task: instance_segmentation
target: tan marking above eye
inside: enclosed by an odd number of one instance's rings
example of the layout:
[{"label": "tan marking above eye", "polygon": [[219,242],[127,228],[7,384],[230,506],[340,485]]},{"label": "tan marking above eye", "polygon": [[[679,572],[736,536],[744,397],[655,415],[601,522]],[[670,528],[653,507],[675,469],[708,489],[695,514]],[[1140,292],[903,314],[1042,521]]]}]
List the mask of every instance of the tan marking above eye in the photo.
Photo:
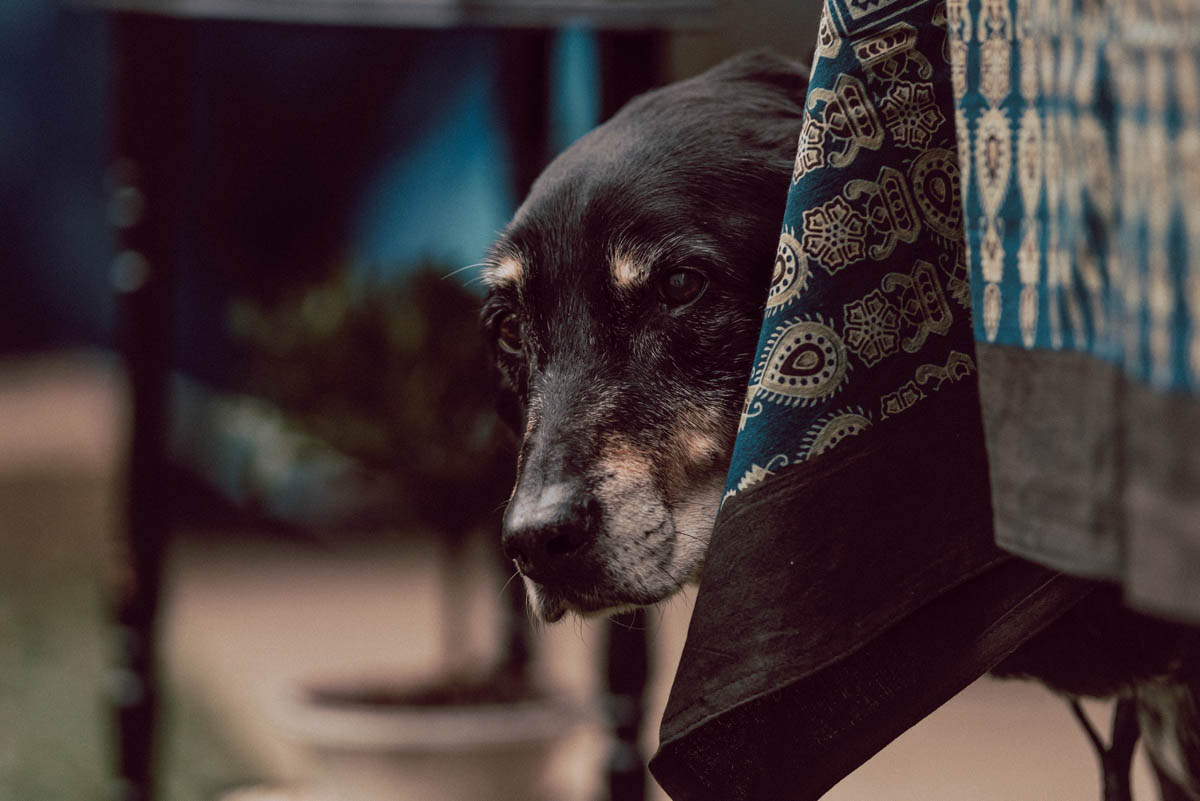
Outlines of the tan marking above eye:
[{"label": "tan marking above eye", "polygon": [[611,258],[610,267],[614,282],[617,286],[626,289],[632,289],[644,283],[648,279],[650,272],[649,265],[629,254],[618,253]]},{"label": "tan marking above eye", "polygon": [[482,281],[488,288],[494,288],[504,285],[511,285],[519,283],[523,278],[525,270],[523,263],[517,259],[509,257],[490,265],[485,268],[482,274]]}]

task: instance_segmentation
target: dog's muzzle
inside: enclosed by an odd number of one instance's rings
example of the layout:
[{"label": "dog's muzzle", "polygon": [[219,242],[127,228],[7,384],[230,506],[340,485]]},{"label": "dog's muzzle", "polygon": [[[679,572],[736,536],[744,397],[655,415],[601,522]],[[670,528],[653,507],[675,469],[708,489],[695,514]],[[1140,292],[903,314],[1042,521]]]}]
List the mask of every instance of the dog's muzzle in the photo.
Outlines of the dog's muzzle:
[{"label": "dog's muzzle", "polygon": [[518,488],[505,516],[501,543],[505,555],[512,560],[523,575],[549,589],[558,590],[590,582],[595,567],[592,545],[603,523],[600,503],[577,482],[564,481],[542,488]]}]

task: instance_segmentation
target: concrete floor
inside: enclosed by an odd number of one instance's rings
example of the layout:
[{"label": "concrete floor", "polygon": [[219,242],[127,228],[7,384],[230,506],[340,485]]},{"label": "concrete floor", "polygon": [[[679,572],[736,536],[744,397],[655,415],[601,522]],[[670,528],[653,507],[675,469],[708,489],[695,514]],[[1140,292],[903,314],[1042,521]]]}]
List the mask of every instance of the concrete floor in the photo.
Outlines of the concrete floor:
[{"label": "concrete floor", "polygon": [[[299,688],[318,679],[373,677],[417,680],[437,674],[442,651],[443,563],[435,546],[419,538],[387,537],[372,545],[327,549],[225,532],[218,538],[183,531],[171,556],[163,652],[178,703],[173,715],[181,734],[170,747],[166,798],[207,801],[238,785],[258,781],[281,790],[240,794],[240,798],[329,800],[313,794],[323,767],[298,735],[293,701]],[[99,798],[109,744],[102,705],[103,595],[113,534],[122,406],[111,362],[90,356],[71,355],[0,364],[0,723],[0,800]],[[977,682],[849,776],[825,797],[831,801],[1095,801],[1099,796],[1096,760],[1065,705],[1036,685],[985,680]],[[545,681],[586,707],[594,696],[597,629],[589,624],[569,622],[546,629],[539,637],[537,670]],[[595,800],[605,739],[600,728],[583,722],[558,744],[535,794],[556,801]],[[462,659],[483,664],[495,646],[493,621],[500,583],[486,568],[488,544],[479,543],[457,581],[472,622],[460,648]],[[644,743],[649,753],[690,613],[691,599],[684,596],[650,615],[658,670]],[[1135,798],[1156,797],[1140,754],[1135,773]],[[1105,718],[1108,707],[1096,703],[1089,711]]]}]

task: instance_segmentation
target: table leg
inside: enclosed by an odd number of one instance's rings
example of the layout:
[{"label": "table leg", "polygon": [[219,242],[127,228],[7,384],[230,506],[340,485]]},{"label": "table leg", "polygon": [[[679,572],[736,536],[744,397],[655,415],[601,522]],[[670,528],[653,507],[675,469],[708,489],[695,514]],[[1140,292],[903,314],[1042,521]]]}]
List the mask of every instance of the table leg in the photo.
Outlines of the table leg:
[{"label": "table leg", "polygon": [[124,801],[151,801],[156,796],[154,767],[158,714],[156,626],[163,560],[169,522],[167,467],[170,256],[173,227],[172,202],[179,192],[178,155],[184,145],[186,32],[182,23],[130,14],[112,16],[113,77],[112,162],[109,172],[109,217],[117,237],[117,254],[110,274],[117,301],[116,343],[124,362],[130,409],[124,490],[124,538],[114,600],[116,621],[114,659],[109,682],[115,718],[116,796]]}]

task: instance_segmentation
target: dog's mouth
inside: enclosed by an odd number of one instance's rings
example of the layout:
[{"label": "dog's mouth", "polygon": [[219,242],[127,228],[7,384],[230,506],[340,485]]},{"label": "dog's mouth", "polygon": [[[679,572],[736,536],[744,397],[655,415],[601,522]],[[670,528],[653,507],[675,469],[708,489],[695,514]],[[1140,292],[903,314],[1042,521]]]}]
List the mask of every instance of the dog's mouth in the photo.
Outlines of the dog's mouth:
[{"label": "dog's mouth", "polygon": [[[673,503],[658,493],[647,471],[632,474],[609,469],[590,491],[571,493],[561,481],[535,495],[533,504],[521,497],[511,507],[506,521],[505,550],[523,578],[531,611],[544,622],[557,622],[571,612],[582,617],[603,616],[655,604],[668,598],[699,577],[724,481],[724,471],[714,468],[706,479],[696,482]],[[576,507],[592,510],[589,514],[575,513]]]},{"label": "dog's mouth", "polygon": [[559,621],[570,611],[583,616],[595,615],[604,612],[605,606],[589,598],[580,598],[568,590],[552,590],[525,576],[527,596],[535,614],[545,622],[552,623]]},{"label": "dog's mouth", "polygon": [[662,599],[658,597],[648,597],[627,598],[603,592],[596,588],[586,591],[570,586],[544,585],[526,576],[522,576],[531,608],[538,618],[548,623],[556,623],[570,613],[585,617],[605,617],[656,603]]}]

